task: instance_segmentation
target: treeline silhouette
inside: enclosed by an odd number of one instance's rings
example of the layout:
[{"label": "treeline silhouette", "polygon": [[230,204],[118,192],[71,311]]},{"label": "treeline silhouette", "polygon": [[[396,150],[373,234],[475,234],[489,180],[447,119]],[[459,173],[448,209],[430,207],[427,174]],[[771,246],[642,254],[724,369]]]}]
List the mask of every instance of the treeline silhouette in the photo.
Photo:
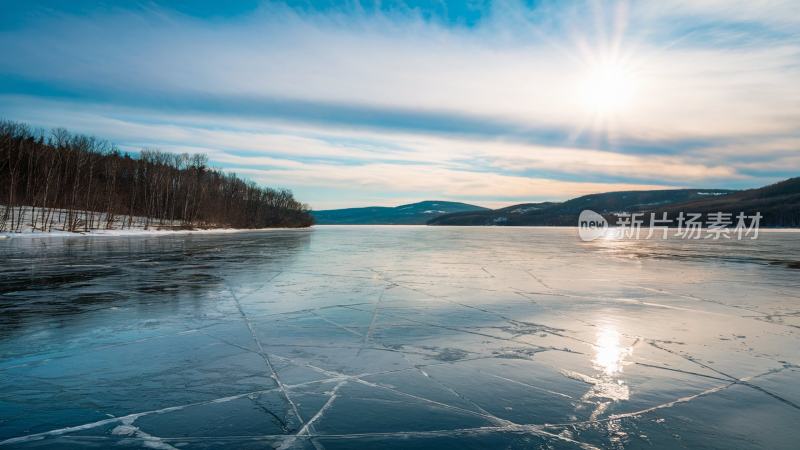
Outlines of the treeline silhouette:
[{"label": "treeline silhouette", "polygon": [[0,120],[0,231],[20,231],[26,227],[32,227],[34,231],[88,231],[92,229],[226,227],[240,228],[301,227],[310,226],[313,222],[307,206],[295,200],[291,191],[267,188],[209,167],[206,155],[174,154],[145,149],[135,158],[106,141],[57,129],[47,133],[36,131],[24,124]]}]

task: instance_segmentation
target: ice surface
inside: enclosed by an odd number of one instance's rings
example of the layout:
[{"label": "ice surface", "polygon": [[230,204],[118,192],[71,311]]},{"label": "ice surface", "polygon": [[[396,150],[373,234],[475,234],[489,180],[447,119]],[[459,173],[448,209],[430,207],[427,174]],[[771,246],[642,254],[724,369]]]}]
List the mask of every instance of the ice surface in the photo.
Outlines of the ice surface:
[{"label": "ice surface", "polygon": [[17,448],[249,448],[347,449],[400,448],[793,448],[800,437],[800,276],[796,268],[800,233],[762,233],[758,241],[578,241],[573,229],[331,226],[305,230],[221,234],[77,238],[54,237],[0,240],[0,447]]}]

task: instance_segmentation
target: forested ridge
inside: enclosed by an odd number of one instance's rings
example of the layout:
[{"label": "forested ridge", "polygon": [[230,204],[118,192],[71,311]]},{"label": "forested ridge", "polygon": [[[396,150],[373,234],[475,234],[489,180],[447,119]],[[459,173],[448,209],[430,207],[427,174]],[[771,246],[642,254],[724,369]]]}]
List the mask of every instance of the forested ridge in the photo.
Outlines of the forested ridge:
[{"label": "forested ridge", "polygon": [[[613,192],[586,195],[559,203],[521,204],[499,209],[446,214],[429,220],[428,225],[468,226],[472,225],[531,226],[577,226],[580,212],[588,209],[603,215],[610,224],[616,224],[620,213],[640,213],[646,218],[653,214],[661,219],[665,213],[670,220],[668,226],[678,226],[677,218],[681,212],[701,215],[707,221],[711,214],[722,213],[735,217],[741,212],[751,217],[757,214],[761,216],[760,227],[800,227],[800,176],[763,187],[739,191],[720,189],[685,189]],[[729,226],[735,226],[735,221]]]},{"label": "forested ridge", "polygon": [[88,231],[93,229],[226,227],[237,228],[296,227],[310,226],[313,222],[307,206],[297,201],[289,190],[268,188],[209,167],[206,155],[175,154],[143,149],[135,158],[106,141],[57,129],[47,133],[34,130],[24,124],[0,120],[0,231],[21,231],[26,225],[36,231]]}]

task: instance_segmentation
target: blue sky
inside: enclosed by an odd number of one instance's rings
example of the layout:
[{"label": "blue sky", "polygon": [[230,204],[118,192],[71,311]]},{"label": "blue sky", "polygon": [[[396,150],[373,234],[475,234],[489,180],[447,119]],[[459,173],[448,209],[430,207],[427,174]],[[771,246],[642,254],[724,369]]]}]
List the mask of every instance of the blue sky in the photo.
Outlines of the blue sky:
[{"label": "blue sky", "polygon": [[447,199],[493,206],[532,201],[564,199],[592,192],[677,187],[751,188],[800,174],[800,16],[796,2],[676,1],[666,2],[440,1],[322,2],[204,1],[0,1],[0,49],[0,117],[45,128],[60,127],[109,139],[132,153],[144,148],[207,153],[214,165],[268,185],[289,188],[315,209],[379,204],[392,205],[426,199]]}]

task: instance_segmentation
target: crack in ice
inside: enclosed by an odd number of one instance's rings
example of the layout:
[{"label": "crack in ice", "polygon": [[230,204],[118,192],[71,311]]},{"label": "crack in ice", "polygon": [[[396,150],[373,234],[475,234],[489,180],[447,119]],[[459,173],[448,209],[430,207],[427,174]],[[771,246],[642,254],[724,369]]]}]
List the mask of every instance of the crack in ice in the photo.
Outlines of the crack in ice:
[{"label": "crack in ice", "polygon": [[[271,377],[277,385],[282,395],[290,407],[290,409],[297,418],[302,426],[303,420],[295,403],[293,402],[272,363],[268,355],[264,350],[261,342],[256,333],[250,320],[244,311],[238,298],[232,287],[228,284],[228,288],[235,301],[237,308],[241,315],[252,337],[258,348],[258,352],[262,357],[271,373]],[[268,281],[269,282],[278,277],[281,273],[279,272]]]}]

